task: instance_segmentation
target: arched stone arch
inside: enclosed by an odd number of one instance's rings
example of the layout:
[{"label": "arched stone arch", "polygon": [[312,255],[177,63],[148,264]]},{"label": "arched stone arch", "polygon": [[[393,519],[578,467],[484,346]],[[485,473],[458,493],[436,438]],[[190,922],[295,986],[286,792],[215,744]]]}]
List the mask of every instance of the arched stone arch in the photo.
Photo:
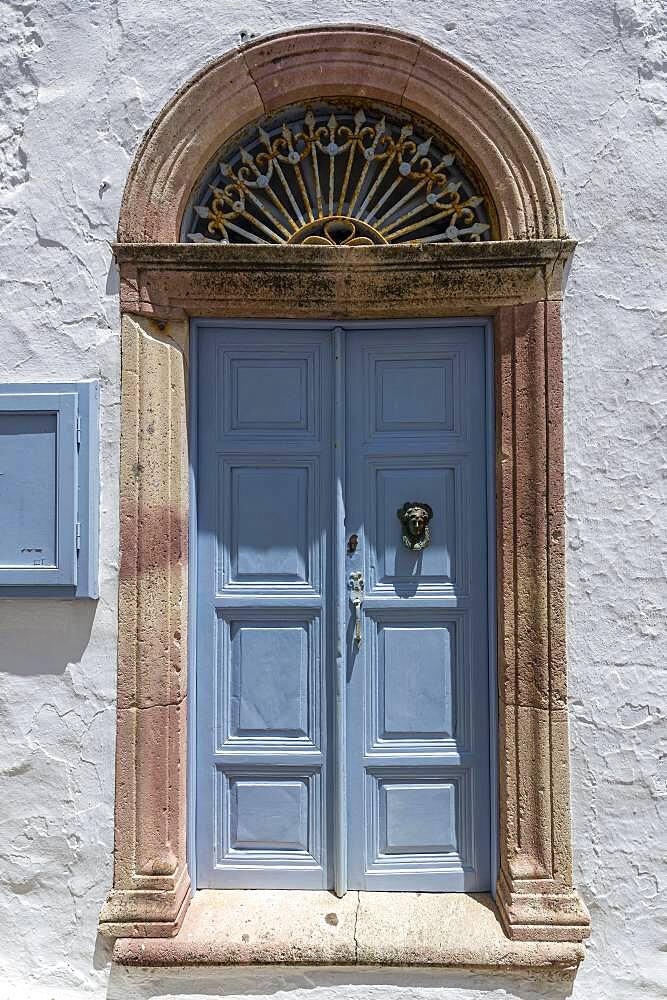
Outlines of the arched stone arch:
[{"label": "arched stone arch", "polygon": [[[196,926],[170,945],[182,924],[191,893],[186,843],[188,636],[188,441],[187,395],[189,317],[354,319],[478,315],[492,318],[494,332],[498,708],[498,881],[491,939],[463,925],[427,953],[417,949],[415,963],[572,968],[581,960],[590,917],[572,885],[565,637],[563,410],[560,307],[564,266],[575,246],[565,238],[558,191],[543,151],[526,123],[493,86],[467,66],[417,38],[379,27],[345,25],[297,30],[258,40],[210,64],[179,91],[150,128],[133,162],[123,200],[115,255],[120,268],[122,326],[121,511],[116,798],[114,885],[101,916],[101,930],[118,938],[116,958],[139,964],[214,961],[273,961],[269,944],[250,953],[197,937]],[[258,119],[293,102],[349,96],[391,104],[431,122],[464,150],[486,182],[498,220],[501,241],[352,248],[179,244],[183,213],[203,171],[224,141]],[[331,961],[307,943],[290,951],[295,962]]]},{"label": "arched stone arch", "polygon": [[186,84],[164,108],[145,137],[131,167],[123,199],[118,234],[119,242],[178,243],[183,212],[196,180],[224,141],[263,115],[287,105],[319,98],[352,96],[381,101],[420,115],[462,147],[483,177],[496,207],[501,240],[557,239],[565,236],[559,193],[544,151],[522,116],[491,83],[461,61],[414,36],[386,28],[371,26],[340,25],[299,29],[257,40],[212,62]]}]

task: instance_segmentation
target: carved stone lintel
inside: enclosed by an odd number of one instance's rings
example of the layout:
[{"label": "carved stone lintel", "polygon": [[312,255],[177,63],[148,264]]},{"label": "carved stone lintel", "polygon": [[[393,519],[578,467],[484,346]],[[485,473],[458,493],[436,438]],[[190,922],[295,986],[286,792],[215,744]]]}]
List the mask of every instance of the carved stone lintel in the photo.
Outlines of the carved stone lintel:
[{"label": "carved stone lintel", "polygon": [[293,245],[280,247],[200,244],[149,245],[145,244],[115,244],[114,251],[120,270],[122,311],[168,320],[196,316],[311,318],[404,317],[437,317],[469,314],[486,315],[503,306],[560,297],[562,270],[576,244],[567,240],[520,240],[514,241],[408,246],[338,247]]}]

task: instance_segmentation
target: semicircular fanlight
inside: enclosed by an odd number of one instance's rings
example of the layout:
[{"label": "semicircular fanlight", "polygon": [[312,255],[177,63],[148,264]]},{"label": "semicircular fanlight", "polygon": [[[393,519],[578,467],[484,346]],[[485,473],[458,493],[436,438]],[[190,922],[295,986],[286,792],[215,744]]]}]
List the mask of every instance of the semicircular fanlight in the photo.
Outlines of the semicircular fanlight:
[{"label": "semicircular fanlight", "polygon": [[361,246],[389,244],[475,241],[491,239],[489,208],[477,182],[470,176],[455,149],[410,118],[372,106],[354,107],[321,103],[307,108],[291,107],[253,127],[223,147],[206,172],[184,221],[183,238],[195,242]]}]

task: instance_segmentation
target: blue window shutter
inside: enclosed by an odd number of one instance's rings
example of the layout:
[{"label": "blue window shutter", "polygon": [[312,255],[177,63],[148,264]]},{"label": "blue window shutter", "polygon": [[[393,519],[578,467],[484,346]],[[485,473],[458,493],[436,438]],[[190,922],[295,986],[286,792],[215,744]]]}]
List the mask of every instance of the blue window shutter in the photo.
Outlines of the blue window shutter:
[{"label": "blue window shutter", "polygon": [[17,384],[0,386],[0,597],[26,596],[71,598],[97,596],[98,526],[98,382],[48,384]]}]

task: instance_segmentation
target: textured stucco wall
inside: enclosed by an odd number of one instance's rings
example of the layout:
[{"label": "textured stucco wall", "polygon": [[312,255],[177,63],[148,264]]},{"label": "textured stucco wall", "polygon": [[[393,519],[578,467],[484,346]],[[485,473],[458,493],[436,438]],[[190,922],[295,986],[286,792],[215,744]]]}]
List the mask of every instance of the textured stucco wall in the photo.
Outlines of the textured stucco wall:
[{"label": "textured stucco wall", "polygon": [[[665,600],[663,439],[665,338],[664,236],[667,15],[659,0],[524,2],[520,0],[463,0],[446,7],[434,0],[321,0],[280,0],[270,5],[238,0],[0,0],[0,379],[17,380],[100,376],[103,385],[101,598],[99,603],[0,602],[0,998],[40,1000],[250,996],[318,1000],[480,1000],[484,998],[630,1000],[667,996],[665,876]],[[110,253],[125,176],[142,133],[174,90],[203,64],[246,36],[310,22],[317,19],[377,21],[417,32],[485,71],[524,112],[545,145],[563,190],[569,233],[580,241],[566,295],[569,640],[576,879],[595,924],[586,959],[573,985],[450,973],[241,971],[158,974],[110,969],[108,948],[96,938],[96,920],[111,877],[117,545],[118,379],[117,281]]]}]

